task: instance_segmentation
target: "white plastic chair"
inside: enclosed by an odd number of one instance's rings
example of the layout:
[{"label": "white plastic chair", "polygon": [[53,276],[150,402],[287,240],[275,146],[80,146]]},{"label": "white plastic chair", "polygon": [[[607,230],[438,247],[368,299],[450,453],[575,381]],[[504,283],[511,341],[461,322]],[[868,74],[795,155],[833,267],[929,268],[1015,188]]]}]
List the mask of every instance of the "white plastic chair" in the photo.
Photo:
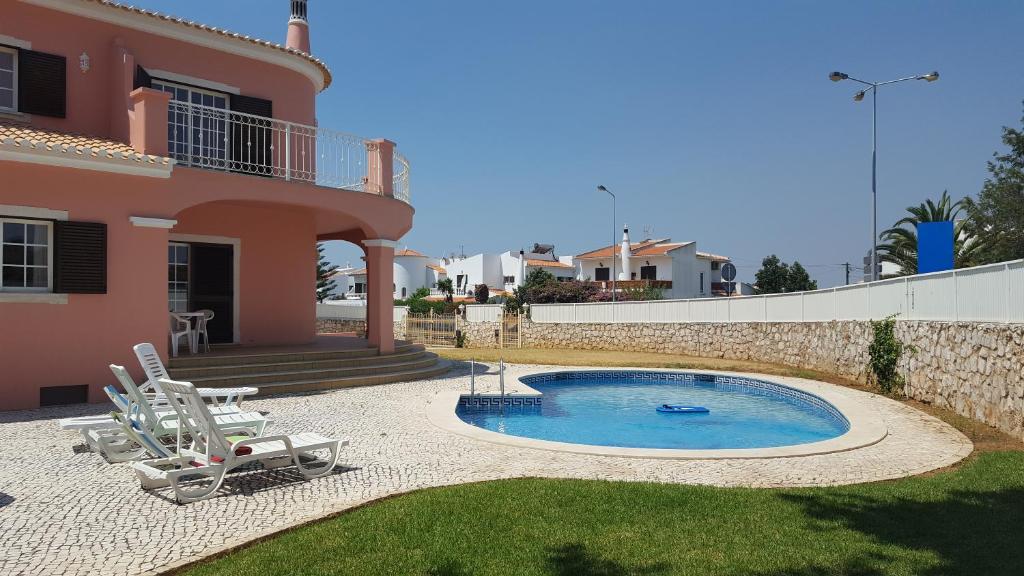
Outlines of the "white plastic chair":
[{"label": "white plastic chair", "polygon": [[[201,309],[196,312],[203,314],[197,318],[197,324],[195,330],[195,340],[197,344],[196,348],[199,350],[205,348],[206,353],[210,351],[210,345],[207,327],[209,321],[215,317],[215,313],[209,309]],[[204,343],[200,343],[201,338]]]},{"label": "white plastic chair", "polygon": [[169,312],[169,331],[173,356],[177,358],[180,339],[184,336],[188,343],[190,353],[194,353],[193,344],[192,328],[189,320],[173,312]]},{"label": "white plastic chair", "polygon": [[[134,345],[133,350],[147,377],[148,381],[138,388],[144,393],[154,393],[162,397],[163,393],[159,387],[158,381],[162,378],[171,379],[153,344],[148,343]],[[204,387],[197,390],[202,397],[210,399],[215,406],[236,406],[240,408],[245,396],[258,394],[258,388],[252,387],[217,388]],[[159,407],[161,401],[154,402]]]}]

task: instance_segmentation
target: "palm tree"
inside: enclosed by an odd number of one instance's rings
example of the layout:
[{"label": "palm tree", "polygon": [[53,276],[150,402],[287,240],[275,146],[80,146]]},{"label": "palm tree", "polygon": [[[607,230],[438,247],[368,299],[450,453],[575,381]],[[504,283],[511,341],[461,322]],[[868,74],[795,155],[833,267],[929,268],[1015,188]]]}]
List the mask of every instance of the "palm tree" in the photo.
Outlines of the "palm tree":
[{"label": "palm tree", "polygon": [[437,287],[440,292],[445,295],[445,302],[452,302],[453,298],[454,289],[452,280],[448,278],[443,278],[445,279],[440,279],[437,283]]},{"label": "palm tree", "polygon": [[980,263],[981,243],[973,232],[973,219],[960,217],[966,207],[965,199],[953,203],[945,190],[938,203],[928,200],[918,206],[911,206],[906,209],[911,215],[898,220],[893,227],[882,232],[879,236],[882,243],[878,245],[879,261],[896,264],[900,269],[898,274],[883,275],[883,277],[892,277],[916,274],[918,269],[917,260],[918,253],[917,230],[918,224],[928,222],[954,221],[954,268],[971,267]]}]

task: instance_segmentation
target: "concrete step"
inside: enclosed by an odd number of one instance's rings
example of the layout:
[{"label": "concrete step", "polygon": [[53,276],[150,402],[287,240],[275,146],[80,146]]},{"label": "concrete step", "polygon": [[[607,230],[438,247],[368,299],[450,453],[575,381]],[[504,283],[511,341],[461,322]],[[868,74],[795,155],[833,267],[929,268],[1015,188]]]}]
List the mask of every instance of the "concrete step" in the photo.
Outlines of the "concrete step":
[{"label": "concrete step", "polygon": [[[375,357],[379,357],[377,348],[364,348],[341,350],[320,350],[285,352],[257,352],[255,347],[236,354],[201,355],[183,356],[170,359],[168,363],[168,369],[239,365],[257,363],[267,364],[310,361]],[[415,344],[402,343],[395,346],[395,353],[409,352],[417,348],[422,350],[424,346]]]},{"label": "concrete step", "polygon": [[423,357],[426,353],[422,347],[407,347],[404,351],[385,356],[362,356],[351,358],[330,358],[300,361],[266,362],[261,358],[255,358],[249,363],[181,368],[176,367],[169,370],[173,378],[191,382],[195,379],[204,379],[261,374],[276,372],[291,372],[379,366],[399,362],[409,362]]},{"label": "concrete step", "polygon": [[433,365],[413,370],[385,371],[376,374],[342,378],[313,379],[302,381],[262,384],[259,388],[259,396],[290,393],[299,393],[321,391],[334,389],[377,385],[418,380],[432,378],[443,374],[451,369],[451,362],[447,360],[436,359]]},{"label": "concrete step", "polygon": [[317,365],[310,369],[295,370],[279,369],[279,365],[270,365],[263,372],[186,378],[180,377],[176,371],[170,371],[172,378],[186,380],[198,387],[230,387],[253,386],[262,388],[266,385],[302,381],[317,381],[361,377],[382,373],[413,371],[433,367],[438,359],[434,353],[420,352],[415,357],[398,360],[392,356],[376,357],[378,362],[369,365],[334,368],[327,368]]}]

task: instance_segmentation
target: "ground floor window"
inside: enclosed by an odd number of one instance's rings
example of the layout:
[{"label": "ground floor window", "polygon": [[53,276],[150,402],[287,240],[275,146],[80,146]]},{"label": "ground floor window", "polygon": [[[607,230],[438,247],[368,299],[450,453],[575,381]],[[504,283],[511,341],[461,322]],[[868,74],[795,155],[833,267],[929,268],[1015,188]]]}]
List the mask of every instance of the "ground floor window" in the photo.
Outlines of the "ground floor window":
[{"label": "ground floor window", "polygon": [[44,221],[0,218],[0,291],[31,292],[49,292],[52,287],[52,223]]},{"label": "ground floor window", "polygon": [[513,276],[504,276],[504,283],[507,284],[514,284],[515,282],[515,277]]},{"label": "ground floor window", "polygon": [[640,271],[640,276],[641,280],[652,280],[652,281],[657,279],[657,267],[653,265],[646,266],[641,266]]},{"label": "ground floor window", "polygon": [[610,280],[610,269],[606,267],[599,267],[595,269],[595,281],[606,281]]},{"label": "ground floor window", "polygon": [[189,245],[184,243],[170,243],[168,247],[168,296],[169,310],[173,312],[189,312],[188,292],[189,272]]}]

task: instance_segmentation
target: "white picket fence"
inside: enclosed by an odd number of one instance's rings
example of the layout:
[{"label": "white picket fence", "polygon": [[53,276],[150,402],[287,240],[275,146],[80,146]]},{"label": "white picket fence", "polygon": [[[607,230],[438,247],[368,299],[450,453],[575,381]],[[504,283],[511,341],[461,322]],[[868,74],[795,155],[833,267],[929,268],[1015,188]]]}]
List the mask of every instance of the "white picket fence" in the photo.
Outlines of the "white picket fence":
[{"label": "white picket fence", "polygon": [[[814,291],[775,295],[634,302],[532,305],[530,311],[531,321],[541,323],[665,323],[688,322],[812,322],[879,319],[894,314],[901,320],[966,321],[1008,323],[1024,323],[1024,259],[1009,262]],[[489,319],[490,311],[467,313],[467,321],[497,321],[481,319],[486,315]]]}]

